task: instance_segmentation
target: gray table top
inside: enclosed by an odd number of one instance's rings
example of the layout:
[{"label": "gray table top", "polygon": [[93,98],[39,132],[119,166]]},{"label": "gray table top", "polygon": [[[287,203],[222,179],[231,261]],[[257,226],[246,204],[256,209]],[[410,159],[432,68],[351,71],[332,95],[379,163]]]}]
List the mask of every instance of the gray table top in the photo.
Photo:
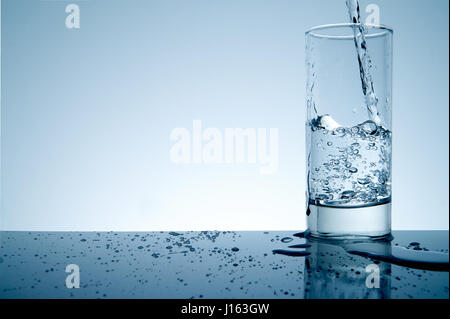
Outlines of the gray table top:
[{"label": "gray table top", "polygon": [[[259,298],[263,299],[288,298],[449,298],[449,269],[436,269],[413,263],[389,262],[352,253],[350,247],[338,243],[310,240],[293,236],[293,231],[265,231],[152,232],[12,232],[2,231],[0,235],[0,298],[220,298]],[[399,248],[409,254],[437,251],[448,255],[449,231],[393,231],[393,241],[376,243],[373,251],[381,251],[380,257]],[[80,288],[67,289],[66,280],[72,273],[66,271],[66,267],[72,264],[78,265],[80,273]],[[371,274],[379,274],[379,288],[367,283]],[[296,252],[293,256],[272,253],[278,248]],[[298,248],[288,248],[294,245]]]}]

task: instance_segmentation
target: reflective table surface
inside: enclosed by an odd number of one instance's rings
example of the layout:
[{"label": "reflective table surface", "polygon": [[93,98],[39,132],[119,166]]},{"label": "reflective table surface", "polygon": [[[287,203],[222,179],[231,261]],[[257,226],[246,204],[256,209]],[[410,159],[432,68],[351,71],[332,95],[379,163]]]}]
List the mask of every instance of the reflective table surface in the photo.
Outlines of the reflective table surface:
[{"label": "reflective table surface", "polygon": [[[324,241],[302,238],[293,231],[257,231],[241,232],[225,231],[179,232],[10,232],[2,231],[0,235],[0,298],[239,298],[259,298],[263,299],[284,298],[316,299],[323,298],[343,299],[376,298],[449,298],[448,246],[449,242],[449,231],[394,231],[392,240],[368,243],[341,241]],[[398,253],[421,258],[422,254],[427,257],[429,252],[437,252],[437,259],[446,258],[447,264],[429,264],[385,257]]]}]

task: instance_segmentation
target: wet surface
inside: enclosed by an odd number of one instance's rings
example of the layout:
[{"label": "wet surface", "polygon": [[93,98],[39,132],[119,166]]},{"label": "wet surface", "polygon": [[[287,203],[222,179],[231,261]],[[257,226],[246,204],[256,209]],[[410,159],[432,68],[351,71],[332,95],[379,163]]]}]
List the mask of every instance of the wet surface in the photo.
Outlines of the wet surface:
[{"label": "wet surface", "polygon": [[[448,246],[450,234],[446,231],[398,231],[393,233],[394,239],[390,242],[378,242],[368,247],[364,242],[337,242],[306,239],[302,233],[296,234],[292,231],[272,232],[209,232],[19,232],[0,232],[0,298],[445,298],[449,298]],[[70,289],[66,288],[66,267],[72,263],[80,267],[80,289]],[[379,274],[378,287],[374,283],[373,274]],[[439,266],[429,268],[430,261]]]}]

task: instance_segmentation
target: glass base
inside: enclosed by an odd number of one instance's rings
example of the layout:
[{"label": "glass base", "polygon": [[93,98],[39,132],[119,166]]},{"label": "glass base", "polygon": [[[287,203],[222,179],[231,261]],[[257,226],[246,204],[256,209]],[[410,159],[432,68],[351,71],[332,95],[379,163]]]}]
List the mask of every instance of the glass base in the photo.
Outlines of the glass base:
[{"label": "glass base", "polygon": [[377,205],[361,207],[337,207],[321,206],[310,204],[307,213],[307,220],[308,232],[310,236],[320,238],[346,239],[361,238],[369,238],[376,239],[388,237],[391,231],[391,202]]}]

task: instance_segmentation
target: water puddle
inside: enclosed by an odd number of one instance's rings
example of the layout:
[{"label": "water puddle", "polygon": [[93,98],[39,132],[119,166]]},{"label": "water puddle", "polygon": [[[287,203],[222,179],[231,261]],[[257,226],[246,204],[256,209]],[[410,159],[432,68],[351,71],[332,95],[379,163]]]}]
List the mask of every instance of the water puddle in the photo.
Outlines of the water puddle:
[{"label": "water puddle", "polygon": [[272,250],[273,253],[293,257],[302,257],[311,255],[310,249],[313,244],[323,244],[340,247],[347,253],[364,257],[375,260],[410,268],[435,271],[449,271],[449,254],[441,252],[433,251],[421,247],[419,242],[412,242],[406,247],[396,246],[391,244],[392,236],[385,240],[372,241],[368,240],[331,240],[333,239],[322,240],[314,238],[309,238],[307,231],[293,234],[293,237],[302,238],[306,239],[306,243],[296,244],[287,246],[293,250],[281,249]]},{"label": "water puddle", "polygon": [[302,257],[310,255],[310,253],[305,251],[286,250],[282,249],[277,249],[272,251],[274,254],[287,255],[285,256],[296,257]]},{"label": "water puddle", "polygon": [[440,271],[449,271],[449,255],[445,253],[430,251],[421,251],[398,246],[393,246],[389,249],[381,252],[377,249],[376,244],[366,243],[362,243],[358,244],[352,244],[345,247],[345,249],[348,253],[365,257],[372,259],[390,263],[410,268]]}]

